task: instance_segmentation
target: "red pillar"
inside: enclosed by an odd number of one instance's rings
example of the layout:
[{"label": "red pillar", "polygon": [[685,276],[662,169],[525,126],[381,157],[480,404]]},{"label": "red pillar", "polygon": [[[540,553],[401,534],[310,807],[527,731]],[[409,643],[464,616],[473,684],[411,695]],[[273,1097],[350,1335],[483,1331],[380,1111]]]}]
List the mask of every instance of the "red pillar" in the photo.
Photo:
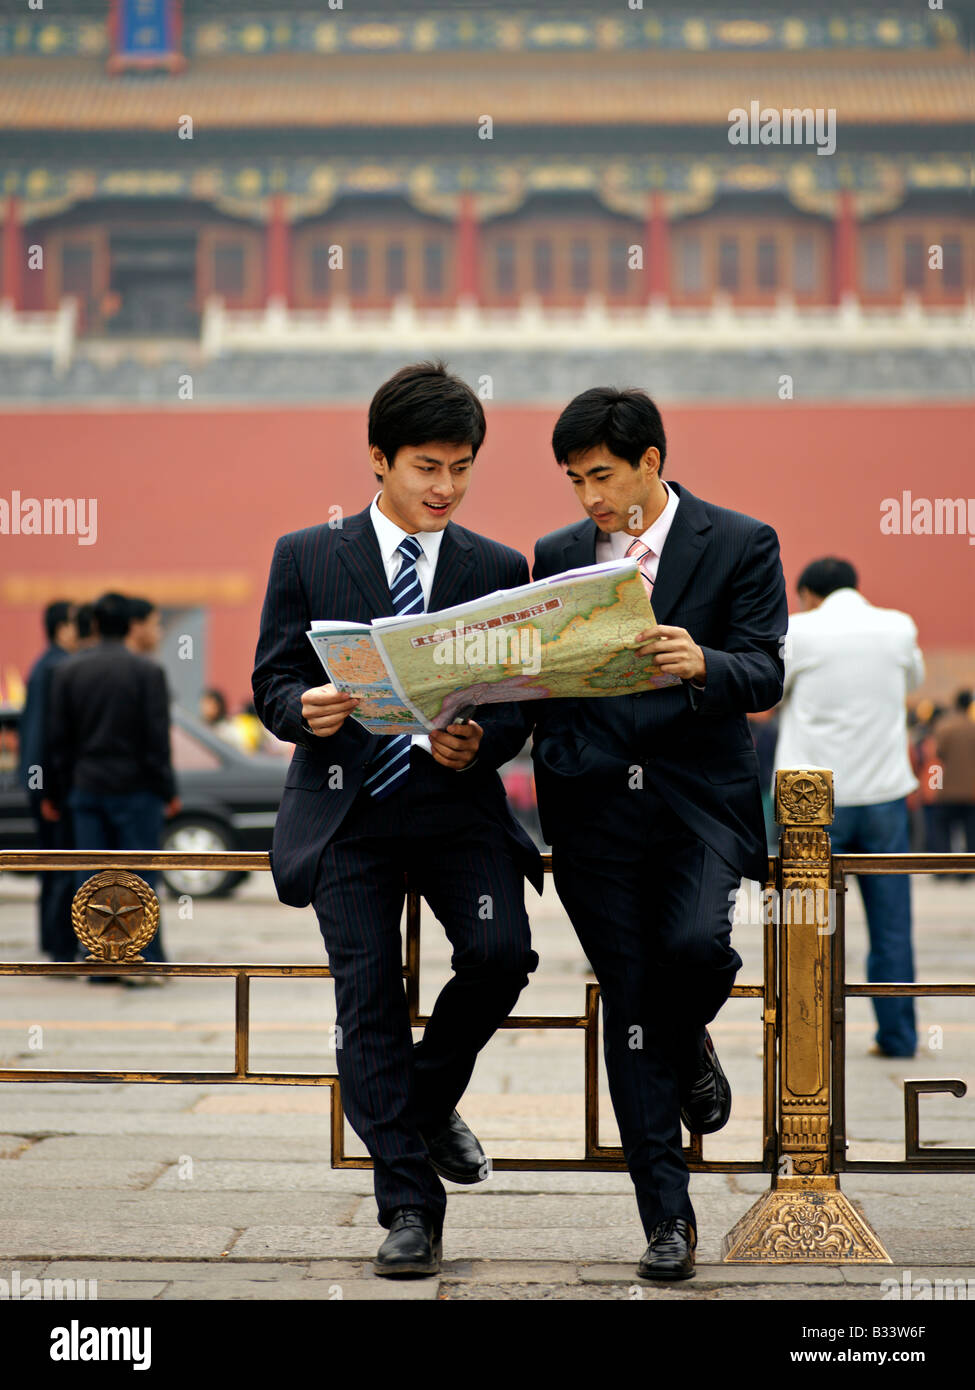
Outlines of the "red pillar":
[{"label": "red pillar", "polygon": [[271,197],[270,214],[266,236],[266,302],[272,299],[282,300],[286,306],[289,302],[290,231],[285,210],[284,195],[276,194]]},{"label": "red pillar", "polygon": [[670,289],[670,263],[669,226],[663,193],[655,190],[650,196],[646,226],[646,249],[645,272],[646,301],[668,301]]},{"label": "red pillar", "polygon": [[858,289],[857,260],[857,226],[852,192],[843,189],[840,193],[837,216],[834,226],[834,300],[838,305],[846,299],[857,297]]},{"label": "red pillar", "polygon": [[464,192],[461,196],[456,227],[455,253],[456,259],[456,299],[474,302],[479,301],[478,227],[472,194]]},{"label": "red pillar", "polygon": [[11,194],[7,199],[4,215],[2,243],[2,257],[0,257],[0,301],[5,300],[10,302],[14,310],[21,309],[23,301],[23,253],[17,199]]}]

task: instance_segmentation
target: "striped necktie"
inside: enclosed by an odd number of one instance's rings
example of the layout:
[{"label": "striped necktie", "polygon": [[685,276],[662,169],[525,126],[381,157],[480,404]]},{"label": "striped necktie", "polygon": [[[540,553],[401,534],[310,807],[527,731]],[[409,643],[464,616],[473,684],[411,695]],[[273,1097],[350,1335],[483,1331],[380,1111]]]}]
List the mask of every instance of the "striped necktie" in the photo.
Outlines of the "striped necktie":
[{"label": "striped necktie", "polygon": [[655,553],[639,539],[635,539],[628,546],[625,553],[627,558],[637,558],[641,576],[649,598],[652,597],[654,582],[648,571],[649,558]]},{"label": "striped necktie", "polygon": [[[382,738],[379,749],[368,764],[368,774],[363,784],[374,798],[383,799],[402,787],[408,781],[412,740],[410,735],[396,735]],[[424,598],[416,568],[416,562],[423,548],[415,536],[407,535],[397,548],[402,557],[400,567],[391,586],[391,595],[396,615],[419,614],[425,610]]]}]

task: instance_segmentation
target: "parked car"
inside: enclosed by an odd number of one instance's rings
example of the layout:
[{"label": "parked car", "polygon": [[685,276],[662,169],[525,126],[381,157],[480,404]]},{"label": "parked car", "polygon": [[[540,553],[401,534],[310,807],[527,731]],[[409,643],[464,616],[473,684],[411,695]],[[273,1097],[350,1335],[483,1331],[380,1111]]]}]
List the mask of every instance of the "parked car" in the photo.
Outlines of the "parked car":
[{"label": "parked car", "polygon": [[[171,751],[181,809],[177,816],[165,822],[161,849],[205,854],[224,850],[267,851],[270,845],[289,760],[279,755],[247,754],[213,734],[205,725],[179,706],[171,707]],[[21,707],[0,704],[0,847],[11,849],[35,848],[36,838],[26,792],[19,786],[17,733]],[[501,770],[513,812],[536,842],[544,848],[537,815],[530,758],[524,751]],[[246,872],[176,869],[161,872],[162,883],[174,896],[217,897],[229,895],[247,876]]]},{"label": "parked car", "polygon": [[[271,845],[273,828],[284,785],[288,762],[285,757],[259,754],[248,755],[213,734],[203,723],[177,705],[171,711],[171,750],[181,810],[177,816],[165,822],[161,849],[204,853],[226,850],[267,851]],[[35,848],[35,826],[29,811],[27,794],[18,784],[17,732],[21,708],[0,705],[0,845],[9,849]],[[165,870],[161,875],[163,884],[173,895],[190,894],[196,897],[227,896],[247,877],[247,873],[218,870]]]}]

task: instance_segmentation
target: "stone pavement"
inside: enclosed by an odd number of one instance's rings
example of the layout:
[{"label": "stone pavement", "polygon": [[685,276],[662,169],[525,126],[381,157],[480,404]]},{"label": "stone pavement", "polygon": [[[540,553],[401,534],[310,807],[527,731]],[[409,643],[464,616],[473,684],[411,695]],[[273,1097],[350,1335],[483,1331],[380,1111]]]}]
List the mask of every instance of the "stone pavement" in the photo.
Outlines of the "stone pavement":
[{"label": "stone pavement", "polygon": [[[368,1171],[330,1170],[328,1093],[312,1087],[10,1083],[0,1086],[0,1279],[95,1280],[98,1299],[698,1300],[877,1300],[884,1278],[968,1280],[975,1299],[974,1174],[850,1174],[841,1180],[891,1254],[892,1266],[752,1267],[720,1264],[721,1237],[769,1185],[763,1174],[698,1174],[691,1178],[700,1231],[698,1278],[673,1287],[637,1282],[634,1266],[645,1244],[626,1174],[498,1172],[477,1189],[450,1187],[442,1277],[390,1283],[372,1276],[370,1262],[380,1240]],[[185,980],[145,991],[92,986],[83,980],[0,980],[0,1066],[213,1069],[233,1066],[233,986],[231,980]],[[492,1156],[574,1157],[582,1153],[582,1032],[504,1030],[483,1052],[461,1110]],[[903,1077],[947,1077],[975,1082],[975,1010],[967,999],[920,1001],[923,1049],[914,1063],[870,1058],[871,1017],[867,1000],[850,1001],[848,1033],[848,1129],[853,1159],[903,1158]],[[195,903],[190,921],[166,898],[162,915],[170,957],[177,960],[320,962],[315,915],[279,906],[267,875],[253,875],[233,900]],[[261,980],[252,982],[252,1067],[331,1072],[332,985],[324,981]],[[756,1159],[760,1144],[760,1001],[730,1001],[712,1031],[736,1095],[728,1129],[704,1142],[707,1158]],[[915,880],[916,938],[921,980],[975,979],[975,885]],[[517,1007],[520,1014],[581,1013],[587,967],[548,880],[543,902],[527,891],[541,966]],[[34,960],[34,879],[0,875],[0,956]],[[975,1144],[975,1097],[923,1096],[921,1141],[950,1146]],[[426,1011],[449,968],[444,936],[425,910],[421,1004]],[[760,930],[747,921],[734,929],[745,983],[760,979]],[[851,978],[860,978],[866,934],[855,888],[847,906]],[[601,1086],[601,1142],[617,1143],[604,1077]],[[346,1151],[361,1153],[356,1137],[347,1131]]]}]

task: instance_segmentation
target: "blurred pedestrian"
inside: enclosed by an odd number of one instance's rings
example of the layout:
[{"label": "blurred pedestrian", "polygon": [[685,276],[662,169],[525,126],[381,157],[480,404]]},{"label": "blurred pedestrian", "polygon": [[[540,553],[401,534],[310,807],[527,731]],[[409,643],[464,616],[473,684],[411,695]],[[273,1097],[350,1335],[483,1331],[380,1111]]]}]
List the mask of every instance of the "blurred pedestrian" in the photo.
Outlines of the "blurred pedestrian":
[{"label": "blurred pedestrian", "polygon": [[[975,853],[975,723],[972,691],[963,689],[956,696],[953,709],[934,724],[932,735],[935,756],[940,767],[939,787],[931,808],[932,842],[929,848],[934,852],[951,852],[956,831],[965,852]],[[958,876],[967,881],[968,874]]]},{"label": "blurred pedestrian", "polygon": [[95,629],[94,616],[94,605],[90,603],[85,603],[78,606],[75,612],[75,617],[77,632],[77,641],[76,650],[83,650],[96,644],[98,640],[98,635]]},{"label": "blurred pedestrian", "polygon": [[266,737],[266,732],[258,717],[253,700],[244,703],[232,720],[239,737],[241,747],[247,752],[252,754],[262,751],[265,745]]},{"label": "blurred pedestrian", "polygon": [[162,639],[161,617],[158,609],[148,598],[128,597],[129,627],[125,643],[130,651],[144,655],[150,656],[158,650]]},{"label": "blurred pedestrian", "polygon": [[[26,698],[19,724],[20,765],[20,784],[26,790],[36,827],[38,848],[42,850],[63,850],[73,848],[69,816],[47,817],[42,808],[47,796],[46,782],[50,780],[46,732],[51,681],[54,670],[77,648],[77,631],[74,612],[71,602],[60,600],[49,604],[44,611],[44,627],[49,645],[32,667],[27,681]],[[70,872],[53,870],[40,873],[39,924],[40,950],[54,961],[72,961],[78,950],[78,943],[71,924],[71,905],[75,878]]]},{"label": "blurred pedestrian", "polygon": [[226,698],[222,691],[216,688],[208,688],[203,691],[198,708],[201,721],[218,737],[242,751],[248,751],[246,738],[235,722],[228,717],[228,707]]},{"label": "blurred pedestrian", "polygon": [[912,768],[919,782],[918,792],[908,797],[909,808],[915,801],[921,813],[921,834],[915,837],[918,850],[931,851],[937,838],[937,830],[935,824],[934,807],[941,770],[937,757],[933,734],[934,725],[946,712],[944,707],[925,697],[917,703],[915,724],[911,732],[911,758]]},{"label": "blurred pedestrian", "polygon": [[[908,853],[910,844],[907,797],[918,785],[910,764],[906,722],[906,695],[923,681],[924,665],[913,620],[903,612],[873,607],[859,591],[855,567],[839,558],[822,558],[804,568],[797,585],[802,612],[790,615],[785,656],[786,673],[775,764],[777,768],[821,767],[833,769],[835,814],[830,833],[833,853]],[[910,879],[904,875],[862,876],[857,878],[867,918],[870,946],[867,962],[867,982],[914,982]],[[913,1057],[917,1045],[914,998],[873,998],[878,1027],[874,1054]]]},{"label": "blurred pedestrian", "polygon": [[[51,767],[50,804],[55,814],[70,810],[76,847],[97,850],[158,850],[164,818],[176,814],[179,808],[170,757],[169,698],[165,672],[158,663],[129,650],[125,643],[130,617],[129,600],[117,593],[107,593],[98,600],[93,614],[100,638],[96,646],[76,654],[57,668],[51,687],[48,728]],[[159,932],[143,953],[148,961],[166,960]],[[157,873],[140,869],[140,876],[153,886]]]}]

